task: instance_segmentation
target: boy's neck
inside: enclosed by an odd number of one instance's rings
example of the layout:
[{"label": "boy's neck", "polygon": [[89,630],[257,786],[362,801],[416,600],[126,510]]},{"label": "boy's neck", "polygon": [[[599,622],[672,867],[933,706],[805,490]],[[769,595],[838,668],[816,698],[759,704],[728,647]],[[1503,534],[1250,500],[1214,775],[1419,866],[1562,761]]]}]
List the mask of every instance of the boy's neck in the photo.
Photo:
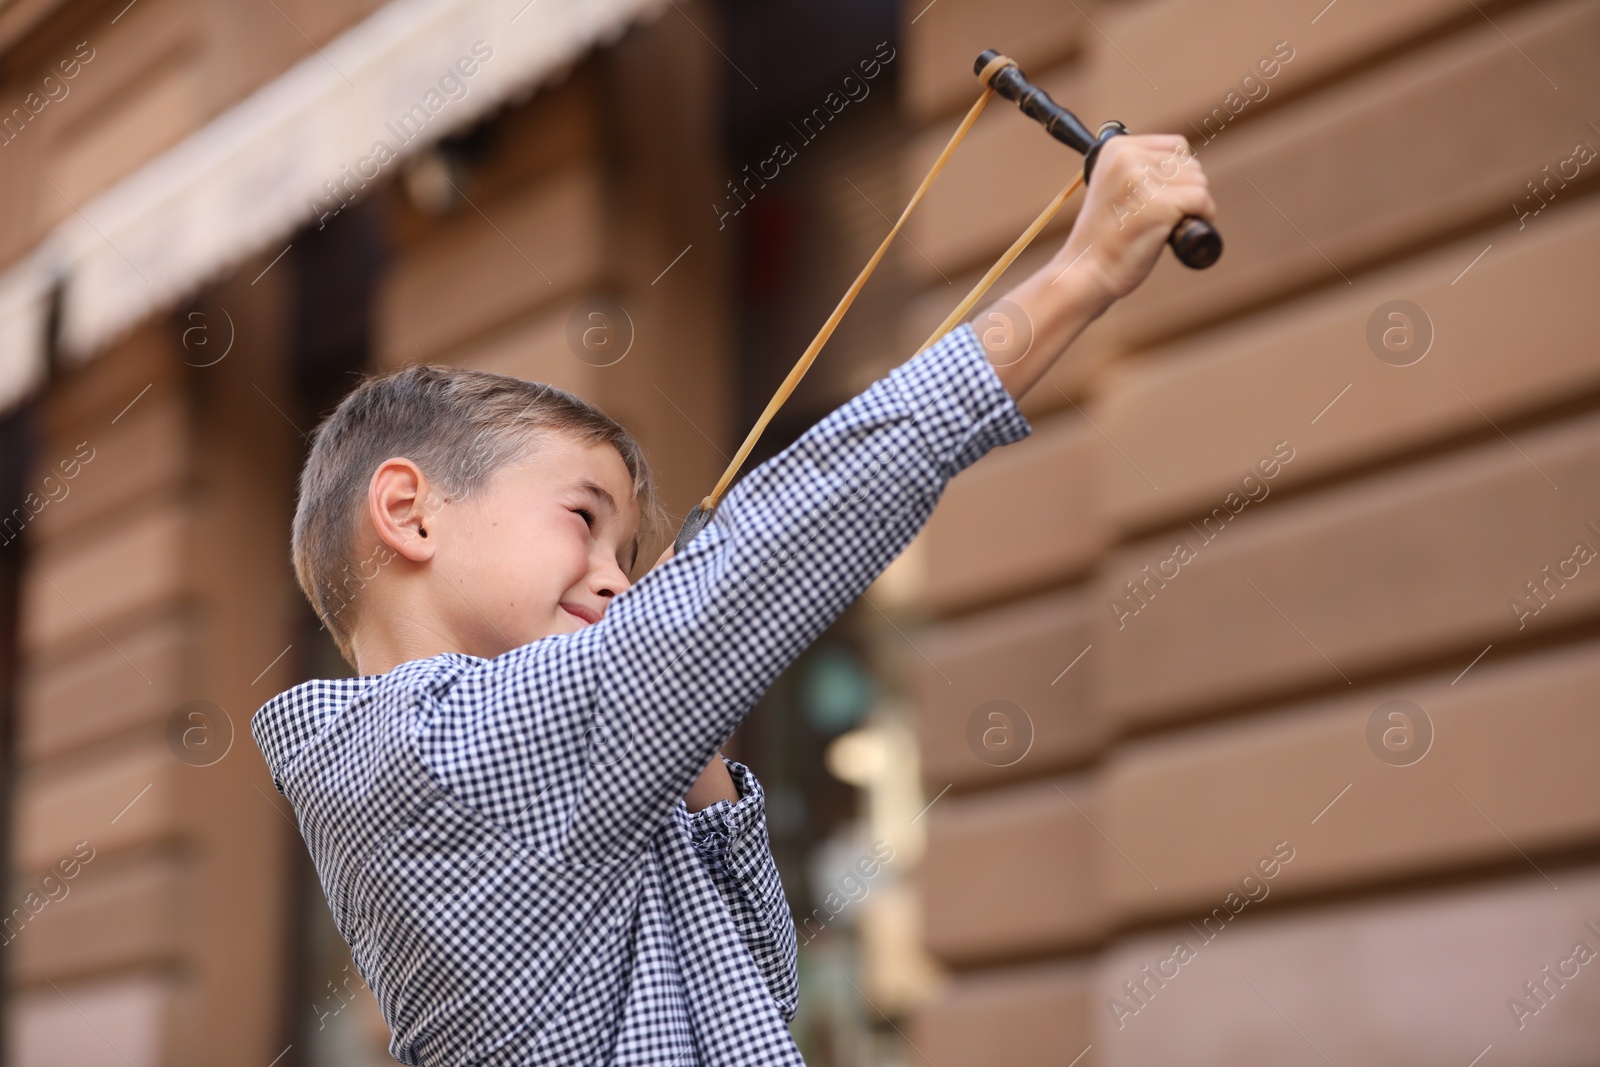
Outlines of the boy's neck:
[{"label": "boy's neck", "polygon": [[361,676],[385,674],[401,664],[450,652],[465,652],[459,641],[439,627],[424,625],[413,625],[400,630],[371,627],[361,628],[351,636],[351,646],[357,674]]}]

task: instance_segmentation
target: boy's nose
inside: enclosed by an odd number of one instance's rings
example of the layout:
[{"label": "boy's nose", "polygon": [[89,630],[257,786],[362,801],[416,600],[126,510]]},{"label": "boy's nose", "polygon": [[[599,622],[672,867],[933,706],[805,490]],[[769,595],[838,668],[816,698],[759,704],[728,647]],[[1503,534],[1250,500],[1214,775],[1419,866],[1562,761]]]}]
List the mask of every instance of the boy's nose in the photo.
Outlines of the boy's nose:
[{"label": "boy's nose", "polygon": [[597,583],[595,592],[607,602],[601,606],[607,606],[610,599],[620,594],[631,587],[631,583],[619,567],[614,566],[597,574],[596,579]]}]

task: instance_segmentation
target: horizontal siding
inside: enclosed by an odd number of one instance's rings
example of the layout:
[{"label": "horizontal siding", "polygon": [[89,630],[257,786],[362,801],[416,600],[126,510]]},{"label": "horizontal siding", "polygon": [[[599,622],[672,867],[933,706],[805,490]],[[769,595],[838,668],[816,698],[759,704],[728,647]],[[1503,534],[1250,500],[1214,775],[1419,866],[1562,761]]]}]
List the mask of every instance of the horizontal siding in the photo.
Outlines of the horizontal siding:
[{"label": "horizontal siding", "polygon": [[[181,1061],[171,1055],[170,1028],[179,1022],[178,1014],[187,1004],[184,979],[172,973],[146,972],[101,981],[63,984],[59,990],[45,987],[37,991],[19,993],[9,1004],[7,1030],[8,1062],[29,1067],[83,1067],[87,1064],[117,1063],[129,1067],[155,1067]],[[119,1055],[108,1059],[108,1043]]]},{"label": "horizontal siding", "polygon": [[[185,372],[172,343],[183,344],[182,334],[171,330],[172,323],[157,320],[136,327],[105,356],[64,372],[52,385],[49,400],[39,411],[49,437],[59,450],[96,433],[108,433],[133,417],[147,402],[181,394]],[[196,363],[208,362],[217,355],[199,356],[198,335],[189,337],[191,347],[181,353]],[[208,343],[218,335],[207,333]],[[200,320],[187,320],[196,325]]]},{"label": "horizontal siding", "polygon": [[1110,915],[1101,897],[1103,854],[1097,845],[1098,810],[1090,783],[1063,779],[993,791],[973,797],[947,797],[933,806],[922,870],[925,943],[933,954],[948,962],[970,964],[998,958],[1025,956],[1092,943],[1105,933]]},{"label": "horizontal siding", "polygon": [[[1594,315],[1589,296],[1600,270],[1600,203],[1580,200],[1555,208],[1547,225],[1495,239],[1488,254],[1473,262],[1490,242],[1477,236],[1326,293],[1201,337],[1158,348],[1110,375],[1092,413],[1100,427],[1160,488],[1155,488],[1125,462],[1109,462],[1104,469],[1105,506],[1119,529],[1136,528],[1213,507],[1278,439],[1295,445],[1298,457],[1267,485],[1270,491],[1462,433],[1493,433],[1487,419],[1499,422],[1600,387],[1600,349],[1593,340]],[[1370,354],[1364,341],[1368,320],[1380,306],[1400,296],[1421,306],[1433,324],[1433,347],[1411,366],[1395,367]],[[1529,322],[1539,326],[1539,344],[1527,344]]]},{"label": "horizontal siding", "polygon": [[[1537,1007],[1523,987],[1571,955],[1576,941],[1595,949],[1600,940],[1588,927],[1600,906],[1600,872],[1555,870],[1560,892],[1536,874],[1477,887],[1309,913],[1255,915],[1245,909],[1209,942],[1187,924],[1121,941],[1086,963],[1003,969],[959,977],[919,1015],[911,1037],[921,1054],[942,1065],[991,1063],[1064,1064],[1087,1050],[1079,1065],[1132,1065],[1164,1062],[1229,1065],[1241,1062],[1419,1064],[1461,1067],[1493,1045],[1502,1064],[1586,1066],[1600,1031],[1600,987],[1579,977],[1558,987],[1536,1014],[1517,1020],[1506,1005],[1513,997]],[[1188,962],[1158,970],[1180,941],[1194,950]],[[1139,1000],[1128,993],[1129,982],[1142,991]]]},{"label": "horizontal siding", "polygon": [[[1600,65],[1592,61],[1600,29],[1600,9],[1579,0],[1508,12],[1483,25],[1428,47],[1294,107],[1281,109],[1199,148],[1228,250],[1214,268],[1193,273],[1164,258],[1147,282],[1126,301],[1132,314],[1118,321],[1127,342],[1142,345],[1251,304],[1309,286],[1343,286],[1354,272],[1408,244],[1438,239],[1463,226],[1515,219],[1511,203],[1529,194],[1524,184],[1571,154],[1575,142],[1591,134],[1582,102],[1600,96]],[[1485,151],[1484,129],[1496,129],[1493,151]],[[1559,92],[1530,66],[1530,61],[1557,83]],[[1579,172],[1578,181],[1592,187],[1595,175]]]},{"label": "horizontal siding", "polygon": [[[137,329],[107,357],[60,374],[48,402],[39,409],[40,427],[36,472],[28,487],[42,497],[53,496],[28,526],[31,544],[55,553],[126,523],[142,502],[177,491],[194,470],[194,453],[185,426],[188,410],[183,364],[173,351],[167,322],[154,322]],[[208,326],[207,342],[222,345],[224,324],[208,318],[194,321]],[[192,336],[196,348],[183,350],[183,356],[200,363],[198,335]],[[46,485],[46,475],[57,480]]]},{"label": "horizontal siding", "polygon": [[1092,32],[1080,8],[1045,0],[1021,0],[1001,5],[975,0],[925,0],[912,8],[902,29],[903,101],[910,114],[921,120],[932,120],[947,112],[960,112],[976,98],[981,87],[974,74],[974,62],[979,53],[991,47],[1012,56],[1027,71],[1043,70],[1082,46],[1083,35]]},{"label": "horizontal siding", "polygon": [[1079,965],[1049,965],[1044,967],[1012,969],[957,979],[918,1018],[910,1039],[926,1061],[944,1067],[990,1067],[995,1064],[1023,1067],[1095,1067],[1100,1061],[1092,1052],[1083,1055],[1093,1040],[1091,1016],[1096,1007],[1090,972]]},{"label": "horizontal siding", "polygon": [[[1225,527],[1216,519],[1208,543],[1191,527],[1120,550],[1107,560],[1097,584],[1101,600],[1106,712],[1116,717],[1144,723],[1303,686],[1342,686],[1366,674],[1423,657],[1454,654],[1463,668],[1489,642],[1503,647],[1531,634],[1548,634],[1566,622],[1593,617],[1600,606],[1600,575],[1585,567],[1551,594],[1549,604],[1521,630],[1511,604],[1544,569],[1567,559],[1580,539],[1600,551],[1600,535],[1588,526],[1600,488],[1600,419],[1592,416],[1517,434],[1309,498],[1280,504],[1244,505]],[[1185,537],[1196,557],[1163,584],[1158,571]],[[1137,605],[1125,582],[1147,581],[1143,608],[1117,621],[1110,604]]]},{"label": "horizontal siding", "polygon": [[25,673],[21,680],[18,716],[19,746],[27,761],[42,760],[109,738],[161,722],[184,701],[183,673],[193,649],[192,637],[185,623],[175,616],[118,636],[116,647],[104,642],[54,666]]},{"label": "horizontal siding", "polygon": [[17,831],[13,854],[21,872],[42,872],[73,852],[75,842],[88,841],[98,855],[173,840],[188,814],[183,807],[181,772],[193,770],[176,760],[164,744],[141,745],[123,754],[72,770],[59,770],[44,779],[19,781],[15,803]]},{"label": "horizontal siding", "polygon": [[[1184,128],[1205,164],[1228,251],[1215,267],[1199,274],[1165,262],[1127,303],[1141,312],[1127,320],[1127,337],[1139,344],[1217,315],[1230,306],[1305,285],[1345,283],[1329,260],[1348,273],[1385,249],[1498,214],[1513,219],[1509,204],[1527,193],[1522,183],[1568,155],[1587,128],[1579,103],[1600,91],[1600,72],[1587,58],[1600,31],[1600,14],[1578,1],[1504,15],[1496,21],[1562,89],[1559,96],[1488,23],[1429,46],[1407,63],[1384,66],[1335,92],[1254,119],[1224,128],[1213,143]],[[1082,160],[1000,100],[966,139],[906,229],[926,258],[907,258],[907,269],[927,283],[996,256],[1077,170]],[[1096,67],[1070,66],[1029,75],[1093,127],[1114,107]],[[906,158],[908,190],[934,160],[955,125],[951,120],[926,131]],[[1176,111],[1199,114],[1227,95],[1223,84],[1172,105]],[[1482,125],[1452,121],[1465,110],[1481,121],[1506,125],[1492,155],[1482,153]],[[1079,193],[1057,219],[1065,227],[1083,199]],[[1126,64],[1118,55],[1102,52],[1102,64]]]},{"label": "horizontal siding", "polygon": [[[1592,706],[1600,681],[1600,583],[1574,546],[1599,550],[1600,365],[1592,337],[1600,214],[1592,163],[1523,228],[1511,206],[1581,143],[1597,144],[1584,103],[1600,97],[1600,8],[1563,0],[1483,6],[1343,0],[1290,12],[1266,1],[1150,0],[1074,7],[1091,25],[1068,50],[1004,48],[1091,127],[1114,116],[1135,130],[1184,132],[1205,164],[1228,251],[1216,267],[1196,274],[1162,256],[1148,282],[1098,320],[1023,404],[1037,434],[959,478],[924,535],[923,625],[912,673],[931,826],[921,878],[929,948],[955,975],[917,1014],[911,1038],[931,1062],[1163,1063],[1592,1064],[1600,993],[1575,981],[1520,1031],[1505,1003],[1581,938],[1600,951],[1599,870],[1573,870],[1600,845],[1600,808],[1589,785],[1600,747]],[[907,345],[916,344],[1074,170],[1080,161],[997,101],[912,222],[908,235],[931,262],[905,261],[919,291],[903,316]],[[1294,850],[1242,923],[1162,987],[1146,972],[1230,896],[1278,848]],[[1420,304],[1434,327],[1429,355],[1407,368],[1388,365],[1367,348],[1368,320],[1395,298]],[[963,102],[947,44],[926,44],[950,88],[911,101],[920,129],[906,163],[907,192],[943,144]],[[1424,707],[1435,735],[1427,756],[1409,767],[1386,764],[1368,744],[1372,714],[1393,698]],[[1035,748],[1011,768],[989,767],[967,729],[987,700],[1011,700],[1035,723]],[[1281,40],[1296,53],[1219,132],[1196,128]],[[1182,541],[1195,557],[1116,613],[1110,604]],[[1072,204],[996,293],[1048,260],[1073,216]],[[1108,1003],[1142,980],[1157,992],[1121,1021]],[[1209,540],[1191,525],[1229,506],[1226,535]],[[1512,603],[1546,581],[1545,606],[1519,620]],[[1001,514],[1031,528],[996,533]]]},{"label": "horizontal siding", "polygon": [[162,382],[141,396],[137,389],[129,391],[123,403],[134,402],[124,415],[114,411],[91,422],[61,427],[62,432],[76,431],[76,436],[53,436],[41,457],[40,483],[47,474],[62,485],[36,518],[35,535],[53,544],[156,495],[173,490],[193,469],[187,441],[182,432],[185,400],[170,383]]},{"label": "horizontal siding", "polygon": [[479,203],[481,213],[466,207],[433,238],[410,247],[381,285],[377,318],[377,360],[381,366],[391,367],[437,358],[488,330],[540,306],[566,297],[598,278],[603,254],[603,173],[591,163],[575,163],[522,190]]},{"label": "horizontal siding", "polygon": [[566,331],[569,311],[563,307],[550,311],[537,312],[514,322],[491,335],[460,351],[457,361],[460,365],[547,383],[589,398],[595,393],[602,369],[575,357],[568,345]]},{"label": "horizontal siding", "polygon": [[[923,773],[936,791],[945,785],[997,784],[1027,777],[1083,759],[1103,745],[1111,731],[1095,709],[1093,629],[1100,606],[1077,591],[1019,602],[928,629],[917,643],[927,658],[909,658],[915,674]],[[989,701],[1010,701],[1021,713],[1004,712],[1017,720],[1015,726],[980,716],[976,749],[971,735],[973,717]],[[984,745],[983,730],[999,729]]]},{"label": "horizontal siding", "polygon": [[[1561,989],[1552,984],[1549,1004],[1518,1027],[1506,1002],[1527,996],[1522,987],[1573,954],[1575,941],[1600,951],[1600,938],[1587,926],[1600,916],[1600,871],[1592,870],[1556,872],[1559,891],[1536,874],[1492,885],[1279,917],[1241,913],[1207,945],[1187,925],[1122,946],[1094,967],[1096,1052],[1107,1067],[1176,1063],[1204,1067],[1258,1063],[1295,1065],[1372,1064],[1393,1067],[1465,1067],[1474,1060],[1529,1067],[1587,1067],[1600,1041],[1600,989],[1590,961]],[[1116,1020],[1108,1004],[1114,996],[1131,1005],[1124,983],[1144,979],[1142,968],[1158,966],[1182,937],[1197,951],[1172,979],[1152,991],[1137,1014]]]},{"label": "horizontal siding", "polygon": [[[1186,128],[1223,104],[1230,90],[1249,103],[1232,102],[1238,112],[1222,129],[1252,120],[1257,108],[1279,105],[1287,96],[1367,60],[1370,55],[1436,36],[1452,24],[1466,23],[1474,32],[1485,27],[1482,18],[1450,0],[1413,0],[1400,4],[1384,0],[1338,0],[1337,9],[1322,10],[1321,3],[1294,17],[1274,0],[1234,0],[1224,6],[1199,0],[1159,0],[1147,3],[1106,5],[1097,20],[1118,50],[1100,49],[1094,55],[1095,76],[1109,101],[1115,101],[1115,115],[1134,130],[1170,129],[1190,135],[1206,133]],[[1259,66],[1280,40],[1287,43],[1294,57],[1286,64]],[[1257,83],[1240,84],[1247,74],[1254,74]]]},{"label": "horizontal siding", "polygon": [[1085,419],[1065,416],[1041,422],[1027,439],[988,454],[951,483],[933,517],[920,535],[927,565],[926,605],[942,612],[1006,594],[1025,593],[1083,569],[1109,545],[1110,532],[1094,509],[1083,505],[1098,493],[1095,481],[1103,439]]},{"label": "horizontal siding", "polygon": [[[1600,792],[1593,788],[1593,768],[1600,763],[1600,735],[1594,728],[1594,694],[1600,691],[1600,646],[1590,644],[1496,666],[1494,650],[1459,680],[1454,670],[1430,680],[1390,685],[1325,704],[1284,708],[1268,718],[1123,747],[1100,785],[1105,831],[1160,888],[1156,890],[1127,864],[1106,864],[1105,894],[1125,916],[1211,908],[1275,842],[1286,839],[1297,854],[1271,886],[1290,895],[1407,877],[1478,863],[1525,865],[1518,849],[1533,856],[1600,840]],[[1422,707],[1432,722],[1433,746],[1418,762],[1401,767],[1382,762],[1367,745],[1367,723],[1377,708],[1396,698]]]},{"label": "horizontal siding", "polygon": [[[99,101],[81,101],[81,107],[56,135],[43,173],[46,181],[44,201],[57,212],[64,206],[70,212],[184,139],[209,118],[203,71],[195,50],[178,46]],[[95,68],[102,54],[112,51],[100,37],[93,60],[78,76],[91,85],[107,72]]]},{"label": "horizontal siding", "polygon": [[189,887],[181,867],[169,861],[143,863],[108,872],[86,866],[74,881],[66,882],[67,895],[46,905],[16,937],[12,943],[14,981],[25,986],[101,973],[170,964],[180,960]]},{"label": "horizontal siding", "polygon": [[187,584],[185,570],[190,512],[179,502],[164,502],[134,513],[118,526],[100,528],[93,539],[80,539],[61,549],[46,547],[25,577],[22,599],[22,645],[27,652],[46,658],[64,646],[113,641],[117,624],[137,614],[180,602]]},{"label": "horizontal siding", "polygon": [[[7,56],[7,109],[22,105],[27,93],[40,91],[45,76],[53,73],[64,88],[7,146],[6,203],[0,210],[0,264],[10,264],[92,196],[171,145],[206,118],[197,90],[195,52],[203,37],[203,20],[196,18],[192,0],[154,0],[110,26],[110,20],[65,19],[62,26],[47,28]],[[62,81],[60,63],[78,59],[75,77]],[[136,123],[120,130],[110,129],[103,118],[113,116]],[[106,154],[97,158],[90,149],[97,141]],[[61,192],[44,182],[47,177]]]},{"label": "horizontal siding", "polygon": [[[1498,665],[1480,664],[1457,685],[1451,675],[1313,705],[1285,705],[1266,717],[1120,745],[1104,767],[1079,777],[941,798],[932,810],[925,873],[929,947],[950,963],[969,964],[1094,941],[1120,927],[1162,917],[1204,916],[1283,842],[1294,858],[1277,865],[1266,885],[1280,899],[1500,864],[1520,867],[1532,857],[1600,842],[1600,805],[1589,772],[1600,758],[1600,741],[1592,727],[1593,693],[1600,689],[1600,646],[1588,644]],[[1367,721],[1376,708],[1392,699],[1407,699],[1424,708],[1432,723],[1434,746],[1416,763],[1402,768],[1380,761],[1366,743]]]}]

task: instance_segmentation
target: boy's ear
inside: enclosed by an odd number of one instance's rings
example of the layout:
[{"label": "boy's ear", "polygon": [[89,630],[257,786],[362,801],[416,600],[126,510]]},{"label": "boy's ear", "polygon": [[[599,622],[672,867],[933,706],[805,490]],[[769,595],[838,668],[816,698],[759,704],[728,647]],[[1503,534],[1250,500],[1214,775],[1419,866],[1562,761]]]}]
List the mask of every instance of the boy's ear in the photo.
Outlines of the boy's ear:
[{"label": "boy's ear", "polygon": [[416,463],[402,457],[394,457],[381,462],[370,480],[368,496],[369,516],[379,540],[398,554],[414,562],[425,562],[433,556],[438,540],[430,537],[433,513],[426,505],[437,494]]}]

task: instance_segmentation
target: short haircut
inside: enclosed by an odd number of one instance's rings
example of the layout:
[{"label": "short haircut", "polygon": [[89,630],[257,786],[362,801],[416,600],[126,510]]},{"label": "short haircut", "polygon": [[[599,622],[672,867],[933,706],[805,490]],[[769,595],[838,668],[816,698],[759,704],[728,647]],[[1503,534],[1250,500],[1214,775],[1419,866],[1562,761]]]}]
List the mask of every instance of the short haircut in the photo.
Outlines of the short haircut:
[{"label": "short haircut", "polygon": [[298,583],[347,661],[355,667],[352,640],[359,591],[375,574],[361,572],[390,558],[377,543],[365,551],[355,544],[358,519],[365,509],[371,477],[382,462],[393,457],[408,458],[447,495],[456,499],[481,487],[497,471],[522,460],[552,433],[586,445],[605,443],[615,447],[633,480],[633,492],[642,514],[641,537],[651,536],[663,525],[664,515],[647,462],[636,440],[626,429],[584,399],[551,385],[473,369],[423,363],[363,380],[317,428],[301,475],[290,552]]}]

